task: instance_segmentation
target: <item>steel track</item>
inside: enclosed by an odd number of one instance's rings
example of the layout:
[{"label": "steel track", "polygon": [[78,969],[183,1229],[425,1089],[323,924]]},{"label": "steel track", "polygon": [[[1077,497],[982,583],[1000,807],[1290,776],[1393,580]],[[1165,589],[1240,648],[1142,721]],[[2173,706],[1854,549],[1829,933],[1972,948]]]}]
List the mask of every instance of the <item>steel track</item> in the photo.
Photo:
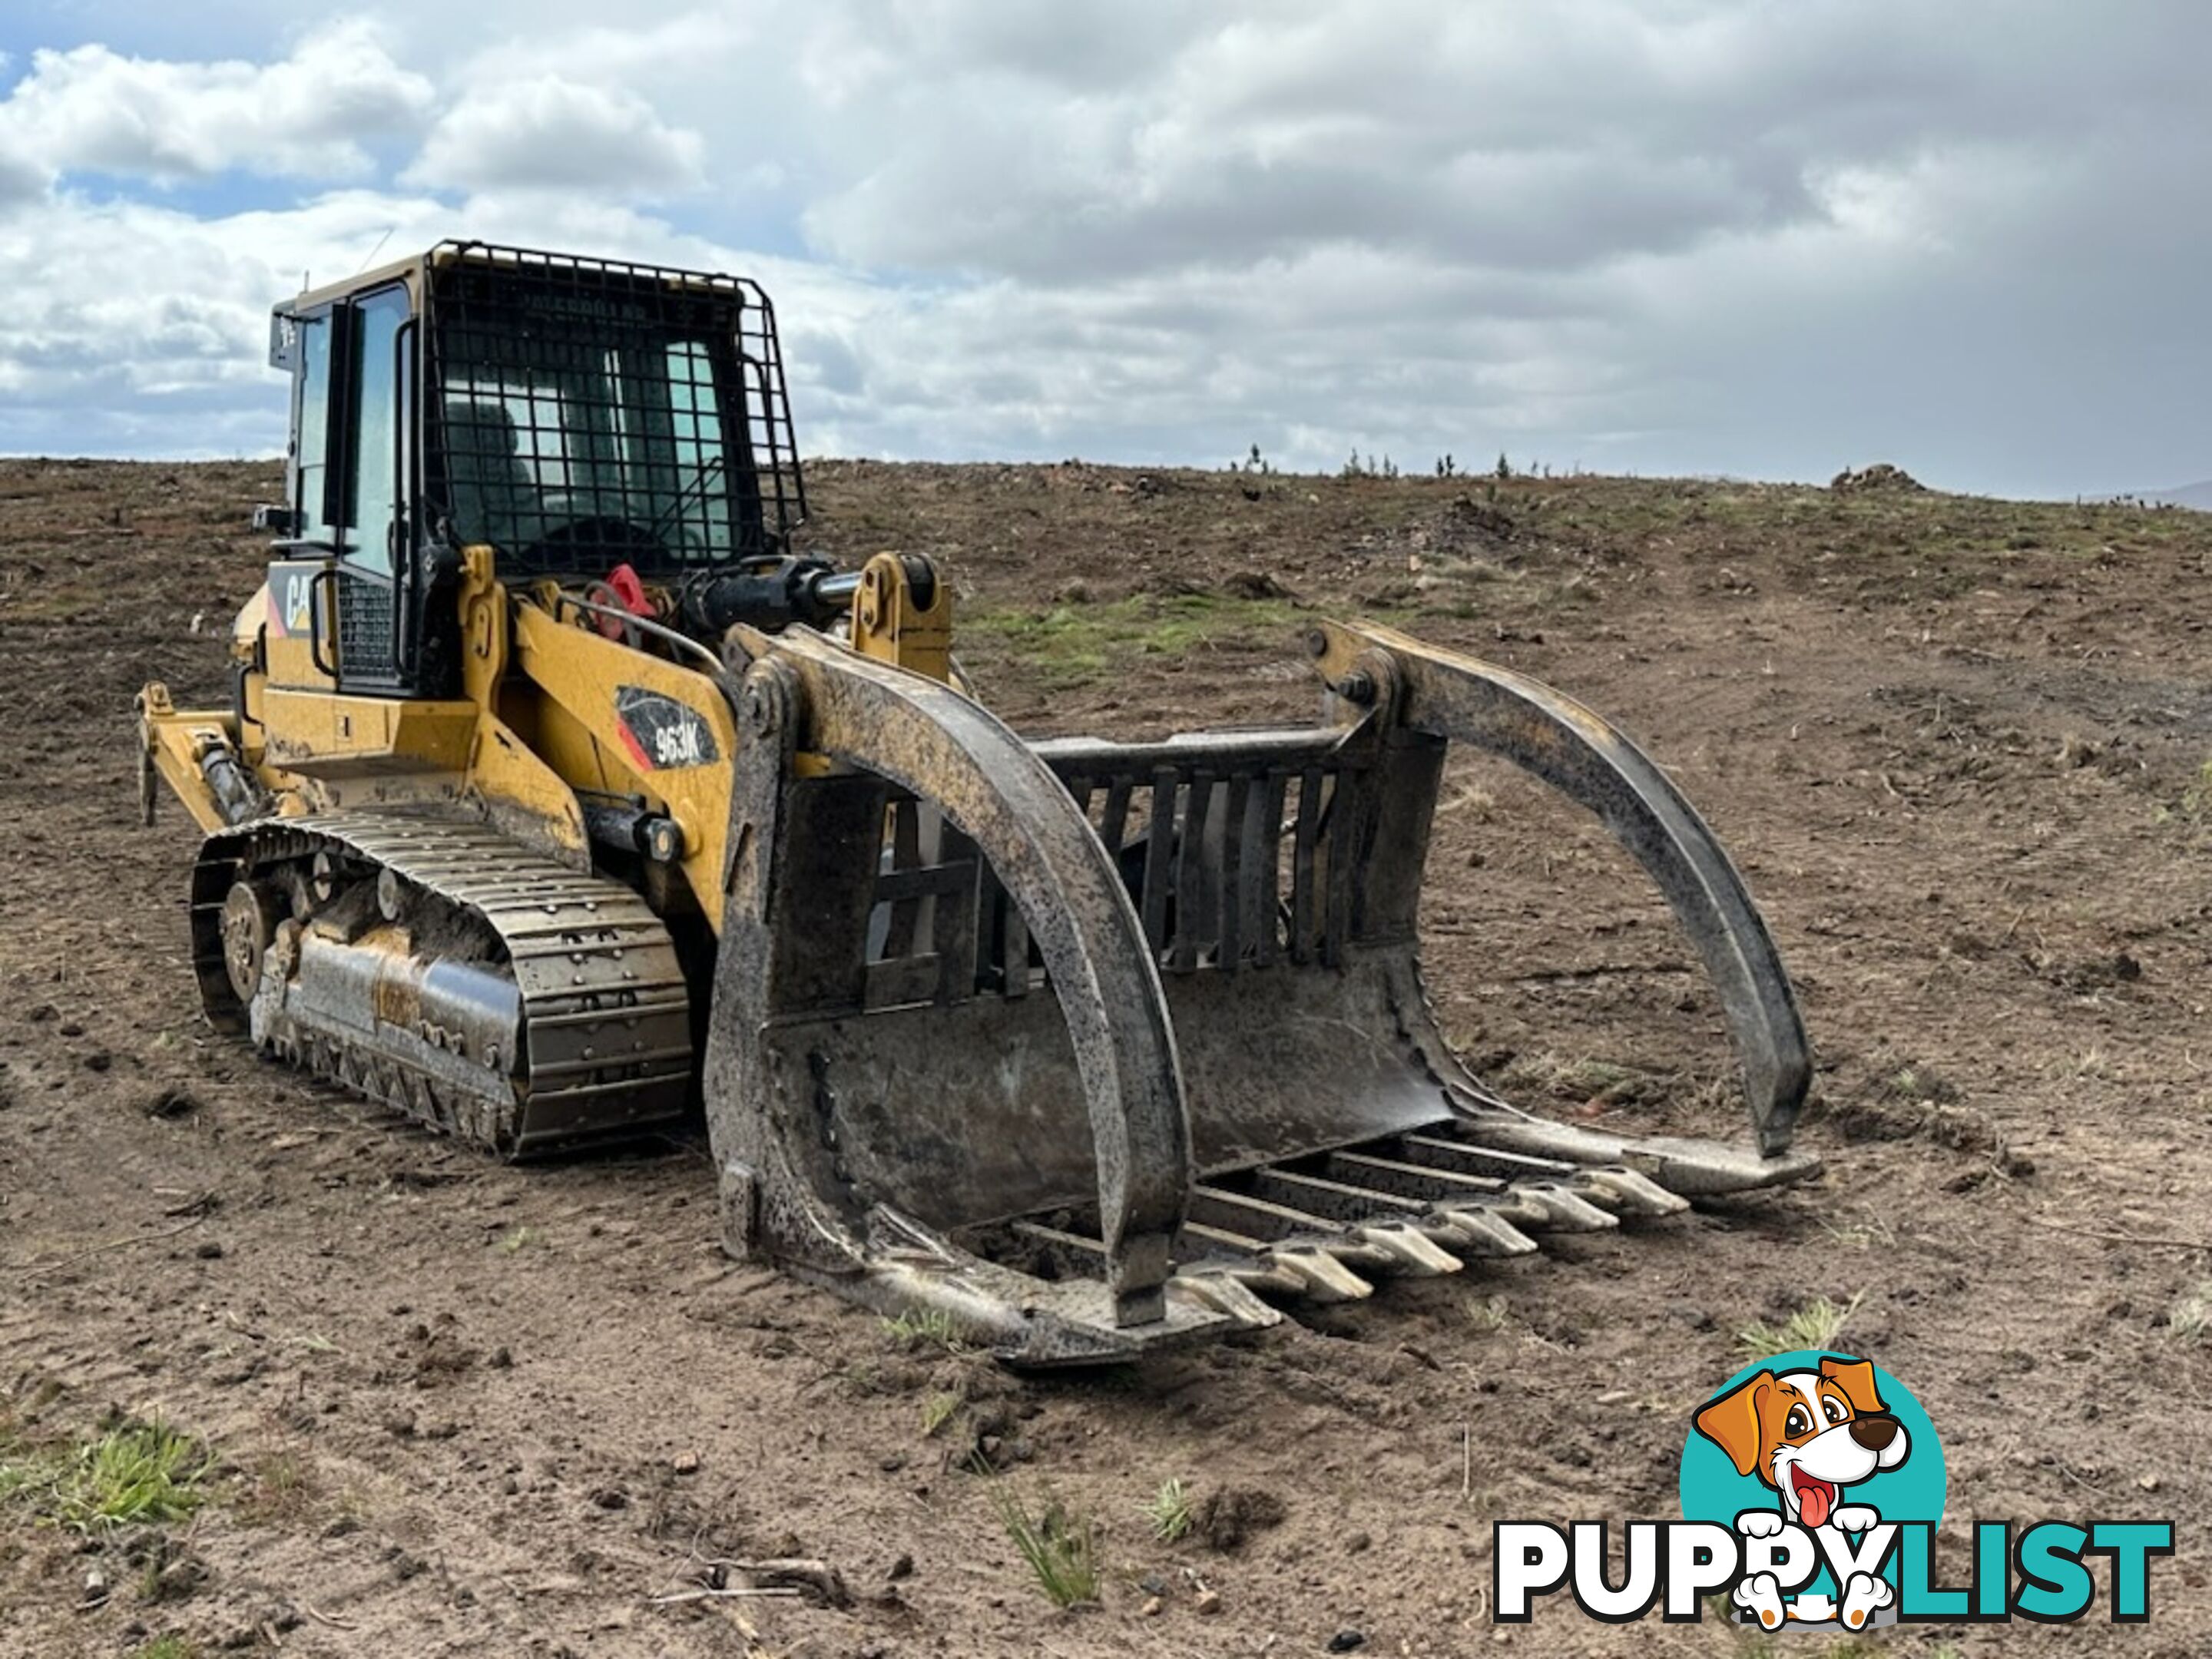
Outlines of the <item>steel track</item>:
[{"label": "steel track", "polygon": [[[637,895],[617,882],[572,871],[488,829],[392,813],[348,812],[258,823],[221,833],[207,842],[194,874],[192,917],[196,963],[210,1018],[222,1028],[246,1030],[259,1049],[329,1078],[435,1129],[512,1158],[638,1136],[684,1117],[694,1063],[689,988],[667,928]],[[505,1052],[457,1027],[433,1025],[394,997],[382,997],[367,1018],[339,1018],[282,971],[297,963],[301,938],[277,946],[251,1007],[240,1006],[225,975],[220,929],[224,897],[241,875],[259,879],[321,853],[364,880],[388,870],[405,884],[410,904],[449,907],[489,929],[499,948],[487,968],[510,983],[520,1005],[517,1038]]]}]

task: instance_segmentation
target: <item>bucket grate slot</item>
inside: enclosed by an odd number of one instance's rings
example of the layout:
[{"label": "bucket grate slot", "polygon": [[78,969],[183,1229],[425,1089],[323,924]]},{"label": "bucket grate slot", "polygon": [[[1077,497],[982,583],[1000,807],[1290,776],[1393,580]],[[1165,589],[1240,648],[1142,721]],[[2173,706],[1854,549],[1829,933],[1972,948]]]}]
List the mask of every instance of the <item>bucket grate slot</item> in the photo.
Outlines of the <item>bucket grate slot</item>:
[{"label": "bucket grate slot", "polygon": [[1413,1163],[1363,1152],[1346,1152],[1329,1154],[1324,1165],[1328,1174],[1407,1198],[1434,1201],[1460,1200],[1473,1196],[1497,1194],[1505,1190],[1506,1182],[1501,1179]]},{"label": "bucket grate slot", "polygon": [[1406,1198],[1370,1187],[1272,1166],[1252,1172],[1255,1194],[1279,1202],[1294,1205],[1344,1224],[1354,1224],[1376,1218],[1401,1218],[1422,1215],[1429,1206],[1425,1201]]},{"label": "bucket grate slot", "polygon": [[1561,1160],[1480,1146],[1463,1139],[1423,1133],[1399,1137],[1396,1143],[1404,1161],[1439,1170],[1510,1179],[1532,1176],[1559,1177],[1572,1175],[1577,1165]]},{"label": "bucket grate slot", "polygon": [[[978,978],[978,917],[983,907],[982,868],[971,841],[928,805],[908,797],[893,802],[887,810],[866,933],[863,1011],[957,1000],[974,994]],[[993,916],[1002,933],[1004,916]],[[1025,938],[1019,955],[1027,957]]]},{"label": "bucket grate slot", "polygon": [[1344,1231],[1340,1223],[1306,1209],[1258,1194],[1239,1192],[1212,1183],[1201,1183],[1193,1189],[1189,1208],[1190,1218],[1208,1225],[1245,1232],[1271,1243],[1300,1236],[1310,1237],[1339,1234]]},{"label": "bucket grate slot", "polygon": [[[1278,733],[1273,746],[1172,743],[1119,751],[1114,769],[1099,769],[1093,750],[1046,755],[1119,869],[1161,971],[1181,974],[1342,963],[1362,910],[1364,851],[1358,843],[1380,779],[1358,758],[1291,751]],[[876,848],[860,996],[860,1012],[985,995],[1018,1000],[1048,983],[1020,909],[970,842],[933,804],[901,793],[890,798]]]},{"label": "bucket grate slot", "polygon": [[1278,754],[1214,756],[1194,743],[1144,750],[1144,764],[1103,774],[1062,769],[1062,780],[1121,870],[1146,938],[1163,970],[1178,974],[1341,962],[1360,906],[1361,851],[1354,843],[1365,808],[1353,802],[1374,786],[1366,770],[1346,763],[1291,766]]}]

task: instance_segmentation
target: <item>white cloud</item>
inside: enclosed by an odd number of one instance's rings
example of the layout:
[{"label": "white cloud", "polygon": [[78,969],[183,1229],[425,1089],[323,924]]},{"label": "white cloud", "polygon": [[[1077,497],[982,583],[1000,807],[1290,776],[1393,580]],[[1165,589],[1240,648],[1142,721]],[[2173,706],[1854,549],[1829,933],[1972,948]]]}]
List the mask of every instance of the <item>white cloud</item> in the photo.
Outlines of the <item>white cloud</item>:
[{"label": "white cloud", "polygon": [[386,259],[461,236],[514,245],[614,252],[682,267],[741,270],[757,276],[804,322],[787,331],[795,340],[824,329],[861,332],[882,301],[876,289],[809,263],[748,256],[629,209],[580,197],[529,194],[448,204],[429,195],[347,189],[293,205],[204,219],[161,204],[52,198],[0,218],[0,288],[15,297],[0,313],[0,453],[274,453],[285,440],[281,377],[265,368],[270,309],[302,287],[357,271],[380,245]]},{"label": "white cloud", "polygon": [[[0,275],[17,297],[0,322],[0,447],[180,447],[280,435],[275,384],[259,367],[264,313],[309,264],[322,276],[455,233],[750,271],[768,281],[785,326],[804,443],[817,452],[1223,460],[1256,439],[1277,459],[1330,466],[1353,444],[1419,467],[1442,449],[1637,467],[1823,477],[1844,462],[1888,455],[1939,483],[2065,492],[2203,476],[2212,462],[2197,388],[2212,377],[2212,343],[2192,325],[2212,228],[2191,210],[2212,156],[2212,114],[2196,84],[2212,34],[2201,0],[2094,9],[2063,0],[1583,0],[1476,8],[1449,0],[701,0],[630,27],[588,0],[366,0],[376,23],[315,24],[288,48],[292,6],[228,0],[206,36],[240,62],[164,62],[202,33],[139,34],[121,0],[75,0],[109,45],[40,54],[0,108]],[[258,210],[201,217],[131,199],[138,179],[209,180]],[[304,199],[241,174],[309,179]]]},{"label": "white cloud", "polygon": [[347,20],[311,32],[281,63],[167,62],[125,56],[99,44],[34,53],[30,70],[0,105],[0,147],[57,173],[88,173],[143,177],[168,182],[210,177],[228,170],[323,179],[362,177],[374,166],[366,143],[404,130],[423,114],[434,95],[430,80],[393,62],[368,24]]},{"label": "white cloud", "polygon": [[471,191],[581,189],[647,200],[679,193],[700,184],[705,149],[699,134],[664,124],[644,98],[622,88],[589,85],[549,72],[525,81],[483,84],[447,110],[429,133],[416,160],[402,176],[404,182]]},{"label": "white cloud", "polygon": [[[250,213],[205,222],[161,204],[54,199],[0,222],[0,286],[12,295],[0,319],[0,447],[18,453],[265,453],[282,447],[281,406],[271,398],[279,383],[265,367],[269,308],[310,270],[326,276],[356,268],[377,236],[411,204],[350,191],[279,214]],[[428,221],[435,204],[411,204],[417,222]]]},{"label": "white cloud", "polygon": [[37,198],[44,192],[49,176],[46,167],[0,143],[0,214],[17,204]]},{"label": "white cloud", "polygon": [[[467,53],[456,80],[471,89],[550,75],[647,92],[679,93],[691,86],[726,99],[730,85],[724,70],[762,65],[772,44],[759,42],[757,28],[735,8],[710,2],[707,6],[678,12],[655,21],[611,25],[597,21],[576,27],[548,27],[543,10],[533,9],[528,21],[538,25],[492,33],[485,43]],[[604,19],[607,9],[603,3],[587,8],[591,17]]]},{"label": "white cloud", "polygon": [[[2057,137],[2063,126],[1987,64],[1995,13],[1970,1],[1935,15],[1907,4],[1805,0],[1791,8],[1570,0],[1540,8],[1481,9],[1419,0],[1212,9],[1162,50],[1076,95],[1009,50],[976,52],[973,64],[897,61],[878,35],[862,53],[866,113],[845,137],[851,174],[811,204],[807,224],[827,250],[861,263],[1010,273],[1040,282],[1273,258],[1330,239],[1438,252],[1471,264],[1568,270],[1654,250],[1682,251],[1738,233],[1777,233],[1824,215],[1815,173],[1909,167],[1932,144]],[[2032,73],[2122,83],[2157,45],[2143,30],[2057,14],[2021,56]],[[816,38],[841,47],[867,34],[872,9],[830,1]],[[937,0],[927,11],[998,15],[971,0]],[[1062,44],[1079,52],[1088,37],[1074,27]],[[973,19],[946,39],[984,32]]]}]

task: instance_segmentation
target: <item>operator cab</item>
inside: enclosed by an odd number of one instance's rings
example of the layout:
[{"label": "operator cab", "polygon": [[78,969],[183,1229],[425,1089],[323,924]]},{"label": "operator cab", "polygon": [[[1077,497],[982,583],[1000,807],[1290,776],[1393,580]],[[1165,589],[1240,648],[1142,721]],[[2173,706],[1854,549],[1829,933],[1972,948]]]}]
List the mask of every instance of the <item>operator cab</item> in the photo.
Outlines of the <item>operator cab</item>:
[{"label": "operator cab", "polygon": [[455,670],[447,594],[464,547],[489,545],[503,579],[591,582],[628,565],[642,580],[672,586],[780,559],[805,510],[772,308],[758,286],[741,279],[458,242],[276,309],[270,361],[293,376],[288,504],[260,520],[281,536],[270,574],[273,612],[308,629],[313,668],[343,690],[408,696],[447,695]]}]

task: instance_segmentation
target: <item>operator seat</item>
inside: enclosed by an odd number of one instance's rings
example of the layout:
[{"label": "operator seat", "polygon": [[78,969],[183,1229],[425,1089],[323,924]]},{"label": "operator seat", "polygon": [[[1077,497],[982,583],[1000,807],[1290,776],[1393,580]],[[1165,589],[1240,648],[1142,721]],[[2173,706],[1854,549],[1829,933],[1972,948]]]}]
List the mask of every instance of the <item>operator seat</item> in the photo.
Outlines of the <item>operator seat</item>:
[{"label": "operator seat", "polygon": [[532,468],[520,453],[520,431],[509,410],[502,404],[469,398],[450,398],[443,403],[443,451],[453,532],[459,545],[486,543],[512,550],[538,539],[543,501]]}]

